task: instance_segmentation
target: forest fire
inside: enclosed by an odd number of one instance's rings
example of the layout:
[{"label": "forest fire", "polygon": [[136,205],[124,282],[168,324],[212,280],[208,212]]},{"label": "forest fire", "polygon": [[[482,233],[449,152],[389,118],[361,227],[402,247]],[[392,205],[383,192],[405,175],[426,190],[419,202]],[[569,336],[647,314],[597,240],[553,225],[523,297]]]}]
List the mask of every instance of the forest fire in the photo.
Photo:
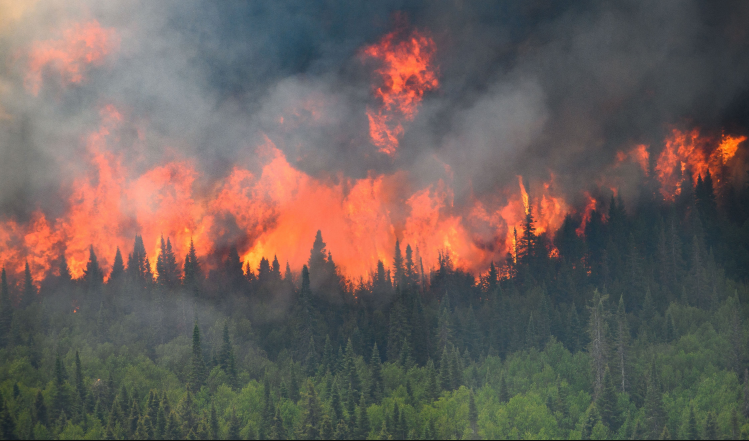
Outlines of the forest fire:
[{"label": "forest fire", "polygon": [[24,80],[24,85],[31,94],[37,96],[42,86],[45,69],[56,73],[63,84],[80,83],[84,77],[86,65],[101,65],[105,57],[119,48],[120,38],[113,29],[102,28],[97,20],[86,23],[76,24],[62,32],[62,38],[36,42],[32,47],[28,56],[27,73]]},{"label": "forest fire", "polygon": [[380,152],[392,156],[396,154],[399,144],[399,139],[404,133],[403,122],[412,121],[416,115],[418,107],[426,92],[437,88],[439,84],[433,62],[435,47],[433,40],[415,30],[407,33],[405,29],[399,29],[386,35],[380,42],[364,49],[362,53],[362,59],[372,58],[377,60],[383,65],[375,71],[381,76],[381,84],[374,86],[375,95],[381,102],[381,106],[378,110],[367,109],[372,142],[378,147]]},{"label": "forest fire", "polygon": [[[575,194],[556,188],[553,171],[547,181],[525,181],[518,175],[518,187],[496,188],[493,194],[476,197],[470,205],[456,200],[450,184],[442,180],[412,188],[408,170],[380,173],[370,171],[366,177],[330,179],[313,176],[293,166],[268,135],[255,149],[262,169],[255,173],[237,163],[226,176],[209,186],[202,184],[202,173],[190,158],[177,158],[146,168],[134,167],[118,146],[118,131],[129,124],[126,116],[112,104],[100,109],[100,127],[85,137],[86,169],[69,183],[66,214],[52,218],[39,208],[25,223],[8,217],[0,225],[0,261],[12,273],[20,274],[28,261],[35,282],[56,273],[58,259],[64,254],[72,277],[83,278],[91,245],[107,274],[118,249],[126,256],[136,234],[143,236],[154,275],[162,237],[169,239],[176,255],[181,258],[193,243],[199,256],[214,256],[235,245],[246,268],[256,269],[262,259],[276,256],[297,271],[309,260],[309,243],[320,229],[341,273],[351,278],[367,277],[380,261],[391,262],[396,239],[410,246],[428,269],[442,252],[448,251],[456,265],[472,272],[484,272],[491,262],[516,253],[518,237],[522,236],[528,217],[533,219],[536,234],[553,235],[568,214],[578,211],[581,222],[575,231],[581,237],[599,201],[588,189]],[[371,141],[382,153],[395,157],[406,123],[414,119],[425,93],[439,86],[434,58],[435,44],[427,34],[401,27],[360,52],[361,60],[376,59],[374,94],[381,104],[377,109],[366,107]],[[45,68],[58,72],[64,83],[83,82],[84,64],[97,65],[118,46],[118,35],[94,21],[65,30],[63,39],[40,42],[31,49],[25,84],[32,96],[39,93]],[[745,137],[725,136],[718,142],[696,130],[672,130],[653,168],[664,200],[672,200],[679,194],[683,173],[691,173],[695,179],[711,170],[719,181],[723,168],[733,159]],[[651,174],[650,147],[640,143],[617,154],[613,168],[629,160],[638,166],[646,177]],[[322,110],[307,102],[308,124],[318,124]],[[583,195],[585,204],[577,209],[566,199]],[[617,186],[600,185],[602,191],[618,193]],[[560,252],[552,247],[547,253],[555,258]]]}]

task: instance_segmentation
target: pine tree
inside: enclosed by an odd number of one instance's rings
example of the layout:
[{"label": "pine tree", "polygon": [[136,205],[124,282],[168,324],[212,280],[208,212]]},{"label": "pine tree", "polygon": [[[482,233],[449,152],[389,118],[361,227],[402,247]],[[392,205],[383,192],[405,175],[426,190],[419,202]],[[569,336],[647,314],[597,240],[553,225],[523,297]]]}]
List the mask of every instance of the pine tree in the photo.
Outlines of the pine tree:
[{"label": "pine tree", "polygon": [[192,358],[188,380],[188,386],[192,392],[196,392],[200,390],[200,388],[204,383],[206,376],[206,367],[203,356],[201,345],[200,331],[197,323],[195,323],[193,334],[192,353]]},{"label": "pine tree", "polygon": [[500,384],[499,399],[500,403],[505,403],[509,401],[509,393],[506,382],[505,377],[505,375],[501,375],[500,380]]},{"label": "pine tree", "polygon": [[303,406],[301,420],[301,425],[299,433],[300,439],[311,440],[319,439],[320,433],[320,428],[322,420],[322,409],[314,386],[310,379],[308,379],[305,394],[303,398]]},{"label": "pine tree", "polygon": [[[276,440],[280,440],[287,439],[287,435],[285,430],[283,426],[283,418],[281,414],[280,407],[277,407],[273,418],[272,423],[271,429],[269,434],[271,439]],[[330,439],[324,437],[322,439]],[[322,429],[325,429],[324,425]]]},{"label": "pine tree", "polygon": [[237,373],[236,369],[234,352],[229,333],[228,322],[225,322],[223,332],[223,340],[219,355],[218,361],[221,368],[231,380],[233,386],[235,385]]},{"label": "pine tree", "polygon": [[59,279],[62,286],[68,286],[72,280],[72,276],[71,276],[65,255],[64,256],[64,252],[60,257],[59,270]]},{"label": "pine tree", "polygon": [[366,403],[365,396],[366,395],[362,394],[360,400],[358,408],[357,423],[357,439],[366,440],[370,431],[370,422],[369,418]]},{"label": "pine tree", "polygon": [[371,385],[370,396],[373,402],[379,402],[383,395],[382,363],[376,342],[373,347],[373,350],[369,366],[371,373]]},{"label": "pine tree", "polygon": [[469,422],[473,436],[471,437],[474,439],[478,439],[478,410],[475,401],[473,391],[469,395],[469,409],[468,414]]},{"label": "pine tree", "polygon": [[16,432],[16,427],[15,422],[7,405],[2,395],[0,393],[0,438],[4,440],[14,440],[18,439]]},{"label": "pine tree", "polygon": [[20,304],[20,308],[24,309],[35,303],[37,294],[36,289],[34,285],[29,265],[27,260],[25,266],[24,281],[24,285]]},{"label": "pine tree", "polygon": [[532,211],[532,206],[530,203],[527,208],[525,217],[523,223],[523,233],[518,244],[518,263],[528,265],[532,263],[536,255],[537,241],[535,223]]},{"label": "pine tree", "polygon": [[89,249],[89,260],[84,271],[84,282],[90,291],[95,291],[99,289],[103,283],[103,273],[99,265],[93,246],[92,244]]},{"label": "pine tree", "polygon": [[180,276],[175,254],[174,254],[170,240],[168,238],[165,243],[163,235],[160,240],[160,252],[157,258],[157,283],[166,290],[173,290],[180,284]]},{"label": "pine tree", "polygon": [[11,329],[13,318],[13,311],[5,268],[3,267],[1,276],[0,295],[0,348],[5,346],[10,342]]},{"label": "pine tree", "polygon": [[441,390],[452,390],[452,379],[450,373],[450,358],[448,353],[447,346],[444,346],[440,360],[439,375],[439,382]]},{"label": "pine tree", "polygon": [[604,305],[609,295],[601,295],[597,289],[593,293],[592,305],[589,309],[590,313],[590,318],[588,328],[588,333],[590,337],[590,342],[588,351],[591,357],[593,376],[594,396],[597,400],[603,390],[604,382],[604,374],[606,370],[609,357],[608,336],[608,329],[609,315],[608,308]]},{"label": "pine tree", "polygon": [[694,411],[694,408],[690,406],[690,409],[687,430],[687,440],[696,440],[700,439],[699,436],[697,427],[696,418]]},{"label": "pine tree", "polygon": [[645,410],[646,430],[652,440],[659,436],[664,426],[666,417],[664,407],[663,409],[662,395],[655,365],[653,361],[647,380],[647,387],[644,406]]},{"label": "pine tree", "polygon": [[614,433],[616,433],[621,425],[621,416],[617,404],[617,397],[615,387],[611,377],[610,371],[607,368],[604,374],[604,387],[596,401],[596,405],[603,424]]},{"label": "pine tree", "polygon": [[240,429],[240,423],[235,410],[233,410],[229,421],[227,437],[228,440],[241,440]]},{"label": "pine tree", "polygon": [[114,283],[119,281],[123,278],[125,273],[125,269],[122,255],[119,247],[117,247],[112,269],[109,279],[108,283]]},{"label": "pine tree", "polygon": [[394,285],[403,289],[404,287],[404,280],[405,272],[404,261],[401,252],[399,240],[396,239],[395,249],[394,252],[393,269],[395,278],[394,281]]},{"label": "pine tree", "polygon": [[629,364],[630,332],[623,299],[623,296],[620,296],[616,314],[616,324],[617,328],[616,337],[616,367],[620,382],[619,387],[621,392],[626,392],[628,387],[629,380],[628,376],[629,372]]},{"label": "pine tree", "polygon": [[703,439],[708,440],[716,440],[720,439],[718,435],[718,429],[717,424],[716,417],[714,412],[710,411],[707,416],[704,435]]},{"label": "pine tree", "polygon": [[184,275],[183,280],[183,286],[195,297],[199,297],[200,293],[201,284],[203,277],[200,260],[197,255],[193,240],[191,238],[189,251],[186,256],[183,268]]},{"label": "pine tree", "polygon": [[48,419],[47,408],[44,401],[44,398],[40,389],[36,394],[34,404],[33,417],[34,415],[34,421],[43,425],[48,426],[49,422]]},{"label": "pine tree", "polygon": [[81,407],[81,412],[86,413],[84,408],[86,400],[86,390],[83,383],[83,379],[82,372],[81,363],[78,351],[76,351],[75,356],[75,378],[76,400],[80,400],[78,406]]}]

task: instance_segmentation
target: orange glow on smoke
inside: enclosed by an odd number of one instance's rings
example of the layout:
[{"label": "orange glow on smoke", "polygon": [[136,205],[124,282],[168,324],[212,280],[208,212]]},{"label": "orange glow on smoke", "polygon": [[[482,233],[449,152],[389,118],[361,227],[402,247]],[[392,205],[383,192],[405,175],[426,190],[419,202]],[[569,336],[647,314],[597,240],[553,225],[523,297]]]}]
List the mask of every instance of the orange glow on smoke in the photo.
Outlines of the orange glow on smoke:
[{"label": "orange glow on smoke", "polygon": [[56,72],[63,84],[79,83],[83,80],[85,71],[87,65],[100,66],[103,62],[105,57],[119,48],[120,38],[113,29],[102,28],[98,21],[94,20],[88,23],[76,24],[63,31],[61,38],[34,42],[30,51],[27,64],[27,70],[24,80],[24,85],[29,92],[36,96],[41,88],[45,71]]},{"label": "orange glow on smoke", "polygon": [[649,164],[650,156],[647,145],[642,144],[638,144],[628,152],[619,151],[616,156],[617,165],[622,163],[628,159],[639,165],[646,177],[649,175]]},{"label": "orange glow on smoke", "polygon": [[362,53],[362,58],[373,58],[382,64],[375,72],[381,76],[380,84],[375,87],[375,96],[382,102],[378,110],[367,109],[371,139],[381,152],[391,156],[395,155],[399,146],[399,140],[404,132],[403,121],[411,121],[415,118],[418,107],[426,92],[437,88],[439,84],[433,62],[435,47],[433,39],[414,30],[403,39],[404,31],[400,29],[388,34],[377,43],[365,48]]},{"label": "orange glow on smoke", "polygon": [[[734,137],[725,135],[717,146],[715,141],[709,137],[701,137],[699,129],[694,129],[688,132],[684,132],[673,128],[671,137],[667,139],[664,148],[659,157],[655,167],[657,177],[661,185],[661,193],[665,200],[673,200],[681,191],[680,185],[683,179],[683,172],[691,171],[693,181],[707,173],[708,169],[714,174],[730,161],[737,152],[739,144],[746,140],[746,136]],[[719,181],[720,176],[714,178]]]}]

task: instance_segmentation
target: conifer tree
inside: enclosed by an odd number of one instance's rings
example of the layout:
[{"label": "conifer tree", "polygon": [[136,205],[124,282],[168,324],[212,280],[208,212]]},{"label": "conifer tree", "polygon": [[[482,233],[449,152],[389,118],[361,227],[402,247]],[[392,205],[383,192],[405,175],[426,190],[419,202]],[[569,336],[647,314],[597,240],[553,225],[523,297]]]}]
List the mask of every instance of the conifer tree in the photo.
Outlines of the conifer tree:
[{"label": "conifer tree", "polygon": [[36,302],[36,295],[37,297],[36,289],[34,285],[29,265],[27,260],[25,265],[24,280],[24,285],[20,304],[20,308],[24,309]]},{"label": "conifer tree", "polygon": [[9,343],[13,318],[13,311],[5,268],[3,268],[1,273],[0,290],[0,347],[4,347]]},{"label": "conifer tree", "polygon": [[204,383],[206,376],[206,367],[203,356],[201,345],[200,331],[197,323],[195,323],[193,334],[192,351],[192,356],[190,370],[188,377],[188,387],[195,392],[200,390],[200,388]]},{"label": "conifer tree", "polygon": [[621,392],[626,392],[628,387],[629,379],[629,358],[630,332],[623,299],[623,296],[620,296],[616,314],[616,359],[616,368],[620,381],[618,386]]},{"label": "conifer tree", "polygon": [[532,211],[532,206],[530,203],[527,208],[525,217],[523,223],[523,233],[518,244],[518,263],[528,265],[532,263],[536,253],[537,241],[535,223]]},{"label": "conifer tree", "polygon": [[119,281],[123,278],[125,273],[125,269],[122,255],[119,247],[117,247],[112,269],[108,282],[109,283],[115,283]]},{"label": "conifer tree", "polygon": [[40,389],[36,394],[34,404],[34,412],[33,414],[35,422],[39,423],[46,426],[49,424],[47,412],[47,408],[44,401],[44,397]]},{"label": "conifer tree", "polygon": [[394,276],[394,285],[403,289],[404,283],[405,270],[403,257],[401,253],[400,245],[399,240],[396,239],[394,254],[393,266]]},{"label": "conifer tree", "polygon": [[383,392],[382,365],[378,348],[376,342],[373,347],[372,355],[370,361],[369,367],[371,372],[371,386],[370,397],[375,402],[379,402],[382,396]]},{"label": "conifer tree", "polygon": [[699,440],[700,438],[698,432],[695,414],[694,409],[691,405],[690,408],[687,430],[687,440]]},{"label": "conifer tree", "polygon": [[59,270],[59,279],[63,287],[69,285],[72,280],[72,276],[71,276],[65,255],[64,256],[64,252],[60,257]]},{"label": "conifer tree", "polygon": [[92,244],[89,249],[89,260],[84,271],[84,282],[90,291],[95,291],[99,289],[103,283],[103,274],[100,267]]},{"label": "conifer tree", "polygon": [[195,297],[199,297],[201,284],[203,277],[201,263],[197,255],[193,240],[191,238],[189,250],[185,258],[185,262],[183,268],[184,275],[183,280],[183,286]]},{"label": "conifer tree", "polygon": [[232,410],[232,413],[229,421],[227,437],[228,440],[241,440],[240,429],[240,423],[238,418],[236,414],[236,410]]},{"label": "conifer tree", "polygon": [[218,361],[221,368],[231,380],[233,387],[236,380],[237,373],[236,369],[234,352],[229,333],[228,322],[225,322],[223,332],[223,340],[219,355]]},{"label": "conifer tree", "polygon": [[367,409],[365,396],[362,392],[360,399],[359,405],[357,411],[357,426],[356,430],[357,434],[357,439],[366,440],[370,431],[370,422]]},{"label": "conifer tree", "polygon": [[591,357],[593,376],[594,396],[597,400],[603,390],[604,382],[604,374],[606,370],[609,357],[609,344],[608,329],[609,315],[608,308],[604,305],[609,295],[601,295],[597,289],[593,293],[592,305],[589,307],[590,315],[588,330],[590,341],[588,351]]},{"label": "conifer tree", "polygon": [[478,435],[478,410],[475,401],[473,391],[469,395],[469,409],[468,414],[469,424],[471,428],[472,434],[473,439],[477,439]]},{"label": "conifer tree", "polygon": [[311,380],[307,380],[306,389],[303,399],[303,407],[302,411],[300,431],[299,430],[300,439],[311,440],[319,439],[320,433],[320,428],[322,421],[322,408],[314,386]]},{"label": "conifer tree", "polygon": [[173,251],[170,239],[167,238],[165,243],[163,235],[160,240],[160,252],[157,258],[157,283],[163,288],[169,290],[175,289],[179,284],[181,280],[180,279],[179,269],[176,261],[176,257]]},{"label": "conifer tree", "polygon": [[662,395],[655,365],[653,361],[647,380],[647,387],[644,406],[645,410],[646,430],[650,437],[653,439],[659,436],[665,423],[665,411],[663,407]]},{"label": "conifer tree", "polygon": [[18,439],[16,433],[16,427],[15,422],[7,405],[2,395],[0,393],[0,438],[4,440],[14,440]]},{"label": "conifer tree", "polygon": [[79,400],[79,405],[81,408],[81,412],[86,413],[84,408],[86,400],[86,388],[84,387],[81,363],[78,351],[76,349],[75,358],[75,378],[76,400]]},{"label": "conifer tree", "polygon": [[617,399],[616,390],[609,370],[607,368],[604,374],[604,387],[596,401],[596,405],[602,422],[607,428],[613,432],[617,432],[622,423],[620,413],[617,406]]},{"label": "conifer tree", "polygon": [[706,419],[704,435],[703,439],[708,440],[715,440],[720,439],[718,436],[718,430],[716,418],[714,411],[709,411]]}]

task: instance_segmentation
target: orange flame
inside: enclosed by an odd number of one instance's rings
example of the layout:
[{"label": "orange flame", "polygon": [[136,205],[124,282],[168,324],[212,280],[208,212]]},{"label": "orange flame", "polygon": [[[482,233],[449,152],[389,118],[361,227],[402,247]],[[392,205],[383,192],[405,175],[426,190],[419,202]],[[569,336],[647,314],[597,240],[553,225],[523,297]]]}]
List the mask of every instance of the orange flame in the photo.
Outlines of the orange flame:
[{"label": "orange flame", "polygon": [[24,80],[24,85],[29,92],[36,96],[41,88],[44,70],[48,68],[59,75],[63,84],[80,83],[83,79],[86,65],[101,66],[105,57],[119,48],[120,38],[115,30],[101,27],[98,21],[94,20],[88,23],[76,24],[62,32],[62,38],[34,42],[28,57],[27,70]]},{"label": "orange flame", "polygon": [[591,219],[592,213],[596,208],[597,203],[596,199],[591,196],[589,192],[586,191],[584,194],[587,199],[587,202],[583,213],[582,220],[580,226],[576,230],[576,234],[579,236],[583,236],[585,232],[585,228],[588,223]]},{"label": "orange flame", "polygon": [[[666,140],[664,149],[659,157],[655,168],[658,179],[661,184],[661,193],[666,200],[672,200],[681,193],[680,185],[683,178],[683,173],[690,170],[694,182],[700,176],[704,176],[709,169],[714,174],[735,156],[739,145],[747,139],[745,136],[723,136],[721,141],[716,148],[715,143],[710,137],[700,137],[699,129],[694,129],[688,132],[684,132],[673,128],[671,137]],[[720,176],[716,176],[716,180],[720,180]]]},{"label": "orange flame", "polygon": [[518,175],[518,179],[521,192],[522,199],[525,213],[527,215],[529,212],[529,198],[522,180],[522,176]]},{"label": "orange flame", "polygon": [[403,121],[411,121],[415,118],[418,107],[425,93],[438,87],[438,82],[433,61],[435,46],[432,39],[414,30],[407,37],[397,41],[404,33],[401,28],[388,34],[379,42],[364,49],[361,57],[377,59],[383,65],[375,71],[381,76],[381,84],[375,87],[375,95],[383,103],[378,110],[367,109],[372,142],[378,147],[380,152],[394,157],[399,145],[399,140],[404,132]]}]

